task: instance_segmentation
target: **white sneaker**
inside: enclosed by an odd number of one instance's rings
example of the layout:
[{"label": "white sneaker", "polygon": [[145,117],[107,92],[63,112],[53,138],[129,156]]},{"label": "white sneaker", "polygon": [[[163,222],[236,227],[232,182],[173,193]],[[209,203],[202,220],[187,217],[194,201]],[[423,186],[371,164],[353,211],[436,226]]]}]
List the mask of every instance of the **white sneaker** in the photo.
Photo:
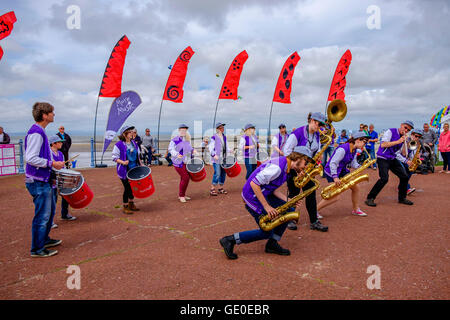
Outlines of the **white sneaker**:
[{"label": "white sneaker", "polygon": [[323,215],[322,217],[318,211],[317,212],[317,219],[322,219],[323,217]]},{"label": "white sneaker", "polygon": [[187,200],[191,200],[191,198],[187,196],[183,197]]},{"label": "white sneaker", "polygon": [[186,203],[187,202],[185,197],[179,197],[179,201],[183,203]]},{"label": "white sneaker", "polygon": [[58,225],[54,223],[53,223],[51,227],[51,229],[56,228],[58,228]]},{"label": "white sneaker", "polygon": [[368,215],[359,208],[355,211],[352,211],[352,214],[357,216],[361,216],[363,217]]}]

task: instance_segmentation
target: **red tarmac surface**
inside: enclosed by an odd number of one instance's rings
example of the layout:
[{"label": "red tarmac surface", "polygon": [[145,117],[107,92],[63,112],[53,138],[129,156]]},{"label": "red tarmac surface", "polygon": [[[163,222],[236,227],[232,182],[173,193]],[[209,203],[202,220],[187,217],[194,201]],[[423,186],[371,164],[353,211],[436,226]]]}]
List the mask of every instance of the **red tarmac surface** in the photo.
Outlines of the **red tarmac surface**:
[{"label": "red tarmac surface", "polygon": [[[23,175],[0,178],[1,229],[0,236],[0,299],[287,299],[450,299],[449,252],[450,174],[414,175],[410,181],[417,191],[408,198],[416,203],[412,206],[398,205],[396,189],[399,180],[391,174],[390,181],[376,200],[379,205],[375,208],[360,204],[369,217],[351,216],[350,191],[343,194],[343,200],[321,212],[324,217],[322,223],[330,227],[326,233],[310,230],[306,210],[302,209],[298,231],[287,230],[279,244],[291,250],[291,257],[263,253],[265,241],[235,246],[238,260],[227,260],[218,241],[222,236],[255,228],[255,223],[244,207],[240,195],[245,175],[245,167],[238,178],[228,179],[225,184],[229,194],[210,198],[209,189],[213,167],[207,166],[208,178],[200,182],[191,182],[187,194],[193,199],[182,205],[177,198],[179,177],[173,168],[164,166],[152,168],[156,191],[150,198],[136,200],[136,205],[142,210],[130,216],[123,214],[120,207],[123,188],[113,168],[81,170],[94,195],[94,200],[87,208],[70,211],[79,219],[69,222],[60,220],[59,201],[55,221],[60,227],[51,231],[50,237],[64,240],[56,249],[60,252],[51,258],[30,258],[31,226],[34,209],[31,197],[25,188]],[[67,266],[77,264],[81,271],[81,290],[67,289]],[[381,269],[381,289],[368,290],[366,283],[370,275],[366,268],[375,264]],[[370,182],[361,184],[363,199],[378,177],[376,170],[366,170],[370,175]],[[326,179],[319,179],[322,185],[327,185]]]}]

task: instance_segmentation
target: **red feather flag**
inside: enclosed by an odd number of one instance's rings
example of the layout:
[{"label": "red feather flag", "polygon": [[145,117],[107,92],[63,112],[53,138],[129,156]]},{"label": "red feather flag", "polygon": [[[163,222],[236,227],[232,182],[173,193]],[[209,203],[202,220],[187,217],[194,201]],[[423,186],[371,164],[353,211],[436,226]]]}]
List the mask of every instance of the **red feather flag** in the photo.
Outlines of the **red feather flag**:
[{"label": "red feather flag", "polygon": [[184,91],[183,90],[184,83],[189,63],[192,56],[195,53],[189,45],[178,57],[174,64],[172,68],[164,91],[163,100],[168,100],[177,103],[183,102],[182,100]]},{"label": "red feather flag", "polygon": [[2,58],[3,54],[3,50],[1,46],[0,47],[0,61]]},{"label": "red feather flag", "polygon": [[292,78],[294,74],[295,68],[300,59],[300,57],[297,52],[294,52],[286,61],[280,73],[277,84],[275,90],[273,100],[274,102],[287,103],[291,103],[290,99],[290,95],[292,87]]},{"label": "red feather flag", "polygon": [[243,67],[245,63],[248,58],[248,53],[244,50],[236,56],[230,66],[226,75],[220,92],[219,99],[229,99],[238,100],[238,88]]},{"label": "red feather flag", "polygon": [[341,99],[345,101],[345,95],[344,91],[346,86],[346,75],[348,72],[352,57],[350,50],[347,50],[343,55],[340,60],[337,66],[330,89],[329,95],[327,101],[331,101],[337,99]]},{"label": "red feather flag", "polygon": [[99,94],[100,97],[118,97],[122,94],[121,88],[123,71],[127,50],[130,46],[130,42],[125,34],[117,43],[114,48],[112,52],[106,67],[101,86]]},{"label": "red feather flag", "polygon": [[[14,24],[17,20],[14,11],[12,11],[0,16],[0,40],[5,38],[10,35],[13,29]],[[0,45],[0,60],[2,59],[3,55],[3,50]]]}]

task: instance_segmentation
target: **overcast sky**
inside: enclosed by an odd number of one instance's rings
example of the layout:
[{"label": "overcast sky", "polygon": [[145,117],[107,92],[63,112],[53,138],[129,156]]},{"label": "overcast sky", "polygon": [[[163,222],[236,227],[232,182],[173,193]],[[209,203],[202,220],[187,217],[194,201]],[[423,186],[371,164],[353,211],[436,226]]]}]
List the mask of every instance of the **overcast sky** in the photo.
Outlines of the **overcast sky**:
[{"label": "overcast sky", "polygon": [[[450,64],[450,23],[449,0],[429,1],[323,0],[319,1],[193,0],[116,1],[98,0],[1,0],[0,15],[13,10],[18,20],[11,35],[0,42],[4,52],[0,65],[0,125],[8,132],[25,132],[33,122],[31,108],[35,101],[48,101],[56,107],[55,122],[48,127],[51,132],[62,124],[68,132],[92,134],[97,96],[107,61],[116,42],[125,34],[131,42],[125,62],[122,91],[135,90],[144,101],[127,121],[141,131],[148,126],[156,134],[161,97],[170,72],[169,67],[185,47],[191,46],[195,52],[190,63],[185,83],[183,103],[164,102],[161,123],[162,131],[172,131],[180,122],[193,126],[195,120],[202,121],[204,130],[212,125],[219,90],[232,59],[245,48],[249,56],[243,70],[238,94],[243,98],[237,101],[220,99],[217,120],[227,123],[227,128],[242,128],[247,122],[266,129],[275,85],[286,58],[296,50],[301,58],[296,68],[292,83],[291,104],[274,104],[272,128],[283,122],[290,128],[304,125],[309,111],[324,111],[330,85],[338,60],[347,49],[351,50],[353,58],[347,78],[346,97],[348,112],[344,120],[335,124],[336,128],[357,129],[360,123],[374,123],[377,129],[396,127],[405,119],[411,119],[419,127],[443,106],[449,104]],[[100,98],[97,134],[103,135],[112,98]],[[70,5],[78,5],[81,11],[81,29],[68,29],[66,23],[70,15],[66,11]],[[367,22],[374,12],[366,13],[371,4],[380,9],[380,29],[368,29]]]}]

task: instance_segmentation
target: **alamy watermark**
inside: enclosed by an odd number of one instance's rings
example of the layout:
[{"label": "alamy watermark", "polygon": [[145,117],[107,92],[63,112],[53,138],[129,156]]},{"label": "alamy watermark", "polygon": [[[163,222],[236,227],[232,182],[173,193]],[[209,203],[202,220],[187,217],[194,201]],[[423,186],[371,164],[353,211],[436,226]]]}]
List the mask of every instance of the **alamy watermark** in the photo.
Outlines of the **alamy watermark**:
[{"label": "alamy watermark", "polygon": [[81,288],[81,270],[79,266],[77,265],[69,265],[66,271],[67,274],[72,274],[67,278],[66,285],[69,290],[77,289],[75,290],[80,290]]},{"label": "alamy watermark", "polygon": [[69,5],[66,10],[66,13],[70,15],[66,20],[66,25],[69,30],[77,29],[81,29],[81,10],[79,6],[77,5]]},{"label": "alamy watermark", "polygon": [[381,270],[379,266],[375,265],[371,265],[367,267],[367,269],[366,273],[371,274],[368,278],[366,284],[367,288],[370,290],[377,289],[381,289]]},{"label": "alamy watermark", "polygon": [[366,25],[369,30],[374,30],[374,29],[378,30],[381,29],[381,11],[379,6],[375,5],[371,5],[367,7],[366,12],[366,13],[371,15],[366,19]]}]

